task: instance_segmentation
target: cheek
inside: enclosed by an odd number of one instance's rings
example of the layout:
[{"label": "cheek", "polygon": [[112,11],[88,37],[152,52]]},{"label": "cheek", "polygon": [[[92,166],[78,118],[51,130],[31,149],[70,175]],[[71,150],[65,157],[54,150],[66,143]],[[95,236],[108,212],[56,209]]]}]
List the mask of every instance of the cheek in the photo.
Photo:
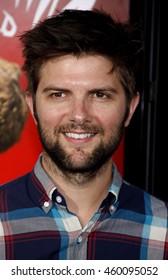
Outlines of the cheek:
[{"label": "cheek", "polygon": [[50,110],[46,110],[46,111],[38,109],[37,112],[38,118],[40,122],[42,127],[45,127],[45,129],[52,128],[53,126],[53,128],[57,126],[61,120],[61,116],[60,113],[55,110],[54,111]]},{"label": "cheek", "polygon": [[55,127],[64,119],[66,114],[66,110],[65,106],[59,106],[53,102],[49,102],[44,99],[40,98],[36,102],[37,106],[36,109],[39,120],[41,124],[41,125],[46,127],[46,129],[49,127]]},{"label": "cheek", "polygon": [[98,117],[99,122],[102,127],[107,130],[111,130],[111,128],[118,126],[123,119],[123,117],[122,113],[118,111],[118,112],[115,110],[104,110],[104,112],[99,112]]}]

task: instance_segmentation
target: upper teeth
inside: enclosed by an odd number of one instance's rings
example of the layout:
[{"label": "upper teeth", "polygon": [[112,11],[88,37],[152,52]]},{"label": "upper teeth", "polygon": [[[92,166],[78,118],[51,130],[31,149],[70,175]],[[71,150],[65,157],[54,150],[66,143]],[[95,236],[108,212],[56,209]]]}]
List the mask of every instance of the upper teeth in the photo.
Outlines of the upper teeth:
[{"label": "upper teeth", "polygon": [[66,136],[77,139],[82,139],[87,138],[93,136],[93,134],[82,134],[70,133],[66,133]]}]

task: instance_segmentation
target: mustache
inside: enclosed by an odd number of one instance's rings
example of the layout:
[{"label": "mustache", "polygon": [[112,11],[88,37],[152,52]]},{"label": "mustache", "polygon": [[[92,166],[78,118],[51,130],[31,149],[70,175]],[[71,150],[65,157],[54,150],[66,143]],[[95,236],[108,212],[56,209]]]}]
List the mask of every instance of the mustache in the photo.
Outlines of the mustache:
[{"label": "mustache", "polygon": [[81,124],[73,123],[69,123],[67,124],[61,125],[57,128],[55,129],[55,133],[64,133],[70,131],[75,131],[79,130],[80,131],[89,133],[93,134],[97,134],[98,133],[102,135],[104,135],[104,131],[101,126],[85,123]]}]

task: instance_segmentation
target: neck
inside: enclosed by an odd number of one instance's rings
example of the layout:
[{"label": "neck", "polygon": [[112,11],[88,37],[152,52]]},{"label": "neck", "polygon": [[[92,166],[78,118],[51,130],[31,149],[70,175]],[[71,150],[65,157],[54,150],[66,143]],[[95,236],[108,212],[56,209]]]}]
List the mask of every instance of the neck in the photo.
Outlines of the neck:
[{"label": "neck", "polygon": [[108,162],[101,167],[98,171],[88,174],[77,173],[73,174],[68,173],[63,173],[53,162],[45,152],[42,159],[42,164],[44,168],[57,187],[59,191],[64,197],[66,201],[69,210],[77,215],[83,227],[88,222],[91,217],[98,209],[103,199],[107,196],[108,192],[112,179],[112,159],[110,158]]}]

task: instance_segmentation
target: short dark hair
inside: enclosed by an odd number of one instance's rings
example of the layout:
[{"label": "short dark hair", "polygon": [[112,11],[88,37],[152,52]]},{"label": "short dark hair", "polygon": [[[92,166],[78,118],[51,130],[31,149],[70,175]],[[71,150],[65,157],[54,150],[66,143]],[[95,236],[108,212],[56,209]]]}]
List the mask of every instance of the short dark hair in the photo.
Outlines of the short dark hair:
[{"label": "short dark hair", "polygon": [[28,82],[28,90],[34,94],[35,94],[39,82],[41,66],[48,60],[54,57],[58,57],[71,54],[77,57],[88,55],[101,55],[108,58],[112,62],[113,68],[117,73],[122,84],[125,90],[128,102],[134,95],[136,82],[135,75],[138,63],[138,53],[141,47],[135,36],[136,27],[126,22],[115,21],[110,14],[104,11],[92,10],[65,10],[40,22],[32,29],[26,32],[19,37],[23,45],[23,55],[25,58],[25,62],[22,69],[26,71]]}]

